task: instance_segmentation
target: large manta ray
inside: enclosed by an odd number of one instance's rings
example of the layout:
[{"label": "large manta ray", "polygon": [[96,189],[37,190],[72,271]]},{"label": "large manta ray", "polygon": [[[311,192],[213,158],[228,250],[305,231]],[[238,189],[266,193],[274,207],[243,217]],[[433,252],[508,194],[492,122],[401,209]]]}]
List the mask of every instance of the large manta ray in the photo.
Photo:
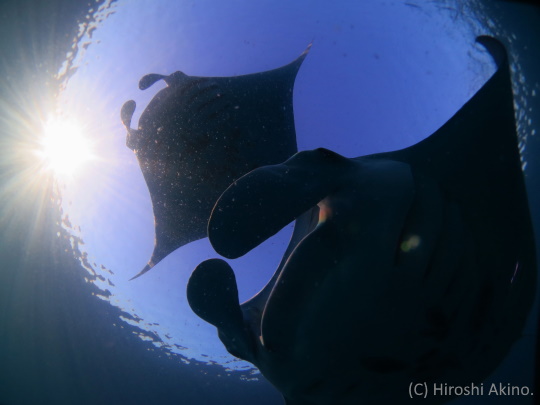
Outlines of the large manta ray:
[{"label": "large manta ray", "polygon": [[[271,236],[292,220],[297,219],[291,242],[273,278],[261,292],[240,306],[234,272],[226,262],[216,258],[201,263],[193,272],[187,288],[188,303],[197,315],[217,327],[219,336],[229,352],[256,365],[265,377],[281,391],[288,405],[385,404],[409,403],[409,383],[426,383],[429,390],[436,383],[463,386],[481,382],[498,365],[521,334],[535,291],[536,268],[532,227],[518,148],[508,61],[504,47],[494,38],[482,36],[476,39],[487,48],[499,66],[495,74],[448,122],[426,139],[406,149],[349,159],[325,149],[300,152],[281,164],[260,167],[234,182],[219,198],[210,217],[208,234],[215,251],[228,258],[238,258]],[[422,403],[441,403],[452,397],[429,395]]]},{"label": "large manta ray", "polygon": [[297,152],[292,99],[295,77],[311,46],[310,44],[298,59],[285,66],[267,72],[231,77],[201,77],[189,76],[180,71],[167,76],[156,74],[145,75],[139,82],[139,88],[143,91],[162,78],[168,86],[156,94],[140,117],[137,129],[131,129],[131,121],[136,105],[133,100],[127,101],[121,109],[121,119],[128,132],[126,145],[135,152],[150,193],[154,212],[155,232],[155,247],[151,258],[146,266],[133,279],[147,272],[171,252],[188,243],[206,237],[208,220],[213,206],[220,195],[234,180],[258,167],[281,162]]}]

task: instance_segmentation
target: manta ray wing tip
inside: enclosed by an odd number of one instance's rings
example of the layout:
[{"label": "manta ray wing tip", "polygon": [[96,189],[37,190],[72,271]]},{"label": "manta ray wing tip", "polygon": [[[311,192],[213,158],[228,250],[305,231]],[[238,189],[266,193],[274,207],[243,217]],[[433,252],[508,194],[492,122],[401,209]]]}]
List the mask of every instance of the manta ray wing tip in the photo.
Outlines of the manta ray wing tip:
[{"label": "manta ray wing tip", "polygon": [[302,63],[303,61],[309,53],[311,49],[313,44],[313,39],[307,46],[306,48],[300,55],[297,59],[297,63],[298,62]]},{"label": "manta ray wing tip", "polygon": [[128,280],[131,281],[141,276],[150,270],[153,266],[154,265],[148,264],[140,271],[140,272],[133,277]]},{"label": "manta ray wing tip", "polygon": [[484,47],[490,53],[498,67],[505,63],[507,58],[507,53],[505,48],[501,41],[491,36],[487,35],[481,35],[476,37],[476,41]]}]

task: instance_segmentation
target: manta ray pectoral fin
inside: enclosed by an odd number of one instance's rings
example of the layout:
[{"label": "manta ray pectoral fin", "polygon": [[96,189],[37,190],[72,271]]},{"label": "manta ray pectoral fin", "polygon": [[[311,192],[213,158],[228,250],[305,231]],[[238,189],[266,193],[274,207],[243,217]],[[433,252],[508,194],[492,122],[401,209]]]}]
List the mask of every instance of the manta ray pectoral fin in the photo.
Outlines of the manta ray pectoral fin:
[{"label": "manta ray pectoral fin", "polygon": [[503,44],[493,37],[481,36],[476,40],[487,49],[497,64],[497,70],[475,95],[435,133],[413,146],[397,151],[372,155],[371,158],[389,159],[408,163],[416,173],[424,173],[437,183],[443,197],[454,210],[463,229],[462,233],[467,234],[467,249],[473,251],[476,258],[475,276],[483,280],[480,296],[485,298],[482,308],[492,310],[492,316],[483,312],[477,323],[488,322],[489,317],[500,317],[501,313],[495,309],[505,303],[509,315],[506,321],[507,345],[511,340],[511,333],[519,334],[534,299],[537,274],[534,237],[520,155],[516,127],[511,78],[507,55]]},{"label": "manta ray pectoral fin", "polygon": [[187,297],[189,305],[198,316],[218,328],[220,337],[229,352],[238,357],[245,359],[252,359],[252,345],[244,327],[243,317],[238,298],[238,291],[235,276],[230,266],[225,261],[218,259],[210,259],[198,265],[189,279],[187,289]]},{"label": "manta ray pectoral fin", "polygon": [[[307,210],[315,206],[337,186],[332,179],[350,164],[346,158],[324,148],[320,148],[312,151],[299,152],[282,164],[261,167],[245,175],[236,181],[223,193],[213,209],[208,226],[209,239],[216,252],[228,258],[240,257],[276,233]],[[318,182],[311,181],[314,177],[319,178]]]},{"label": "manta ray pectoral fin", "polygon": [[[497,65],[497,70],[478,92],[450,119],[432,135],[417,144],[401,150],[373,155],[374,156],[406,162],[445,182],[451,183],[454,189],[463,188],[462,181],[467,179],[466,173],[484,173],[487,167],[498,168],[505,172],[505,166],[518,162],[515,145],[517,138],[514,114],[512,89],[507,55],[504,47],[497,39],[486,36],[479,36],[476,41],[483,45],[491,55]],[[456,172],[461,175],[456,178]]]}]

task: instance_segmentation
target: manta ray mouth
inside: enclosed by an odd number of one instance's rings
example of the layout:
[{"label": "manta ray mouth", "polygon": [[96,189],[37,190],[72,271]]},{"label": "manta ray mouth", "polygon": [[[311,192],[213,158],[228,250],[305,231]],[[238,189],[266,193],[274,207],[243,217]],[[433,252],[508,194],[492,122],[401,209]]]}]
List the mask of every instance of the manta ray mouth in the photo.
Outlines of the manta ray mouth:
[{"label": "manta ray mouth", "polygon": [[[430,194],[426,196],[426,178],[424,178],[421,185],[415,184],[415,195],[413,201],[408,205],[407,213],[401,221],[394,223],[399,236],[395,241],[390,236],[385,248],[389,256],[393,254],[395,267],[411,267],[409,262],[413,261],[425,267],[431,262],[442,233],[442,223],[450,220],[444,216],[451,216],[454,224],[462,224],[461,216],[459,215],[457,207],[449,207],[440,197],[440,191],[435,184],[431,184]],[[301,245],[303,241],[315,232],[317,228],[327,222],[332,214],[330,209],[322,200],[317,207],[312,208],[308,214],[312,219],[307,228],[306,234],[293,249],[289,246],[282,258],[281,271],[293,254],[296,248]],[[365,225],[361,223],[355,226],[355,230],[361,229]],[[369,246],[358,246],[358,249],[369,249]],[[370,233],[377,234],[377,229],[370,229]],[[419,188],[425,191],[419,192]],[[381,239],[385,239],[383,234]]]},{"label": "manta ray mouth", "polygon": [[452,245],[446,241],[447,247],[441,246],[442,234],[448,221],[453,220],[455,227],[462,223],[457,207],[444,200],[439,186],[433,179],[421,172],[413,171],[414,187],[414,195],[406,216],[401,224],[401,230],[398,242],[394,247],[395,257],[395,267],[400,268],[405,268],[413,273],[423,272],[427,274],[432,265],[437,249],[448,248]]}]

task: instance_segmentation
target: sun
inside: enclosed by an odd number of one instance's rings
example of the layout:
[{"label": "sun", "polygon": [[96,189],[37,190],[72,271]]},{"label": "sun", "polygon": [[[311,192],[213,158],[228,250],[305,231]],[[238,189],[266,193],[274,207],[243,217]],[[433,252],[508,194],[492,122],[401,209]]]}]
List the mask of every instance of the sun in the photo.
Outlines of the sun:
[{"label": "sun", "polygon": [[40,142],[40,149],[38,153],[41,157],[46,168],[53,171],[56,175],[64,177],[71,177],[81,170],[81,169],[89,160],[93,159],[92,146],[81,125],[74,121],[55,119],[50,119],[44,126],[43,133]]}]

